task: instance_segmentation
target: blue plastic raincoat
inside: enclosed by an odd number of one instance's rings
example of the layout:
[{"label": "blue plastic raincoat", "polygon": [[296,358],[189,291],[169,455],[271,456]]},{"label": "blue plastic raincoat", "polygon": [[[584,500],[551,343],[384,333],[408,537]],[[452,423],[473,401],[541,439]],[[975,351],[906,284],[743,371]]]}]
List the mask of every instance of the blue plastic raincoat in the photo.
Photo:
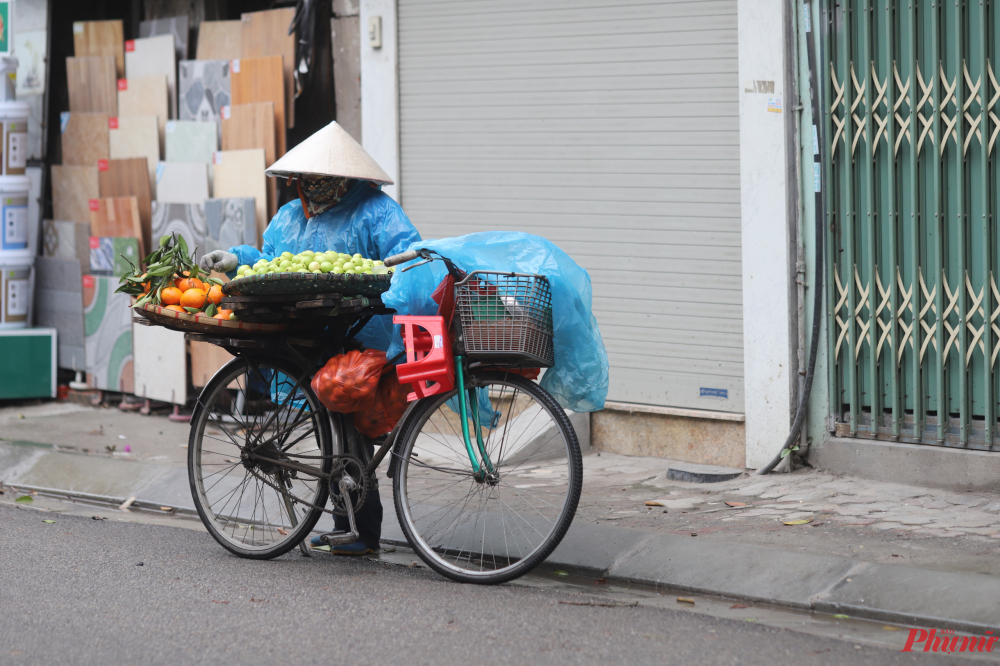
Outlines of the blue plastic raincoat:
[{"label": "blue plastic raincoat", "polygon": [[[407,249],[431,249],[450,259],[464,271],[483,270],[506,271],[546,275],[552,291],[554,366],[545,371],[539,383],[565,408],[579,412],[595,411],[603,408],[609,387],[609,364],[598,325],[592,313],[592,290],[589,274],[554,244],[539,236],[517,232],[482,232],[455,238],[412,242]],[[434,262],[406,272],[396,269],[390,290],[383,295],[383,303],[403,315],[434,315],[438,306],[430,296],[447,272],[442,262]],[[403,350],[403,343],[397,332],[387,353],[390,358]]]},{"label": "blue plastic raincoat", "polygon": [[[294,200],[281,207],[264,232],[262,251],[246,244],[229,249],[239,258],[239,264],[252,265],[261,258],[269,260],[286,251],[295,254],[306,250],[319,251],[334,251],[351,254],[359,253],[368,258],[381,260],[403,251],[422,238],[397,202],[384,193],[364,181],[354,186],[337,205],[307,220],[300,200]],[[392,331],[392,316],[381,316],[373,318],[356,338],[367,347],[384,350],[388,348]]]}]

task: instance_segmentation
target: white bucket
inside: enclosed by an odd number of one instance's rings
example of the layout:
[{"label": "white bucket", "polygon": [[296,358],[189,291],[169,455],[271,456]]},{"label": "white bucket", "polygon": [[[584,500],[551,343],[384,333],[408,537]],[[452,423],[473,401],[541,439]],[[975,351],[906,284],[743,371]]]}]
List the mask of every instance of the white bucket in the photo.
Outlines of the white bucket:
[{"label": "white bucket", "polygon": [[23,328],[27,327],[30,313],[32,298],[32,284],[31,275],[33,258],[28,251],[20,253],[7,253],[0,255],[0,329]]},{"label": "white bucket", "polygon": [[0,152],[0,176],[23,175],[26,167],[27,155],[28,120],[30,107],[27,102],[8,101],[0,103],[0,124],[2,124],[2,152]]},{"label": "white bucket", "polygon": [[30,232],[28,214],[28,201],[31,184],[29,178],[25,176],[0,177],[0,258],[10,253],[21,253],[29,251]]}]

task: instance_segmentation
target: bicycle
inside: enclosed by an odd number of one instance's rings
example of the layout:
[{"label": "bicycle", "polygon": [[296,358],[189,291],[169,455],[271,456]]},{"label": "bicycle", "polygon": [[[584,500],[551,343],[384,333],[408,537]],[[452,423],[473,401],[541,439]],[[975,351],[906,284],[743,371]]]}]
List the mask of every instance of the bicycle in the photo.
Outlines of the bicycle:
[{"label": "bicycle", "polygon": [[208,530],[220,544],[241,557],[271,559],[299,546],[306,555],[305,541],[324,512],[347,515],[351,530],[322,535],[330,545],[356,541],[354,515],[374,482],[377,468],[388,454],[397,520],[410,546],[431,569],[455,581],[488,584],[504,583],[531,571],[559,545],[575,514],[582,486],[582,460],[577,436],[565,412],[542,387],[528,378],[552,364],[550,296],[545,276],[487,271],[465,272],[440,254],[422,248],[385,259],[387,267],[422,258],[413,268],[439,260],[449,269],[437,317],[395,317],[406,333],[407,362],[396,367],[401,382],[410,383],[416,395],[393,431],[376,441],[379,450],[369,460],[348,415],[327,412],[308,385],[318,363],[352,345],[353,336],[373,315],[391,313],[378,301],[341,320],[338,331],[255,340],[207,340],[225,347],[237,357],[217,372],[200,395],[193,415],[189,445],[189,474],[195,505]]}]

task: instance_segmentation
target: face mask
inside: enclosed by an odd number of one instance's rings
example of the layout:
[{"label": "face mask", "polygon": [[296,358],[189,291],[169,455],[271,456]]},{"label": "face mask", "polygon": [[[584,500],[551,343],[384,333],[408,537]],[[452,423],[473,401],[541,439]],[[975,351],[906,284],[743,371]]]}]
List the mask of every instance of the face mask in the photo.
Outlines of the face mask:
[{"label": "face mask", "polygon": [[330,177],[311,180],[301,178],[297,180],[298,190],[307,219],[320,214],[336,205],[357,181],[353,179],[338,177]]}]

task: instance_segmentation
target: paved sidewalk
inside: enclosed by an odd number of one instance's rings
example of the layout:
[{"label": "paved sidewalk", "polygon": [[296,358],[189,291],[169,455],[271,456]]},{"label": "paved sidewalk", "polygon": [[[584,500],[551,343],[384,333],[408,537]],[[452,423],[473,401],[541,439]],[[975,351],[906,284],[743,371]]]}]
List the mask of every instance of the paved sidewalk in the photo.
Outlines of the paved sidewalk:
[{"label": "paved sidewalk", "polygon": [[[593,451],[584,456],[584,491],[573,527],[547,564],[552,567],[680,589],[880,619],[980,631],[1000,626],[1000,513],[1000,493],[961,493],[876,482],[808,470],[762,477],[748,475],[718,484],[697,484],[667,480],[668,459],[630,457]],[[134,495],[139,504],[193,510],[185,471],[187,425],[152,416],[48,402],[34,407],[0,409],[0,481],[6,485],[41,487],[109,497],[118,502]],[[401,538],[386,489],[386,538]],[[545,483],[541,465],[521,470],[526,483]]]}]

